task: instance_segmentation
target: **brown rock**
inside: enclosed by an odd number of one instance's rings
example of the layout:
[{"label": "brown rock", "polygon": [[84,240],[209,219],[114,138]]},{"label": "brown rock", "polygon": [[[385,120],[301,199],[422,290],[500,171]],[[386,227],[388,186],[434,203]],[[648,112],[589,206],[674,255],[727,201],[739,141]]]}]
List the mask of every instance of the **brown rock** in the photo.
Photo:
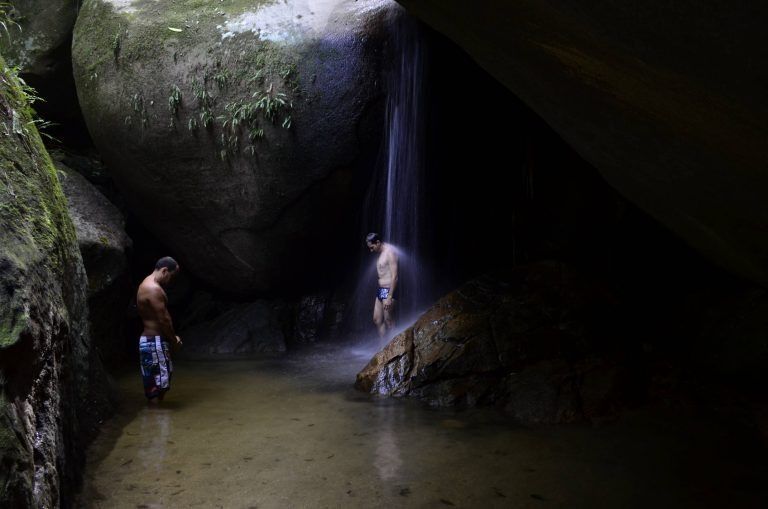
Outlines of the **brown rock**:
[{"label": "brown rock", "polygon": [[569,422],[601,415],[613,408],[610,400],[615,397],[622,370],[618,364],[594,356],[593,352],[600,350],[603,336],[603,324],[608,321],[613,304],[610,294],[598,284],[583,277],[559,262],[542,262],[473,280],[441,299],[410,328],[394,338],[357,376],[356,387],[360,390],[383,395],[416,397],[436,406],[498,404],[518,421],[531,424]]}]

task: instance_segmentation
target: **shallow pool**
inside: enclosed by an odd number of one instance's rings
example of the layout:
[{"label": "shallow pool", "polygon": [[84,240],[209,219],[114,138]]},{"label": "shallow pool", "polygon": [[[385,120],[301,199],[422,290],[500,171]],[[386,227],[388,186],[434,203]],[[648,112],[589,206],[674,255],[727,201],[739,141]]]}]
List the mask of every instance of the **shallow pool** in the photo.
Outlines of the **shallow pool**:
[{"label": "shallow pool", "polygon": [[636,412],[604,426],[566,426],[526,429],[509,423],[493,410],[455,412],[430,409],[407,401],[372,398],[351,388],[355,375],[372,353],[354,348],[320,347],[279,360],[193,361],[177,363],[172,388],[161,408],[148,408],[143,399],[138,369],[118,379],[123,401],[118,415],[107,423],[89,451],[83,491],[78,506],[102,508],[219,507],[229,508],[448,507],[508,508],[685,507],[748,507],[766,502],[764,477],[748,447],[714,424],[659,411]]}]

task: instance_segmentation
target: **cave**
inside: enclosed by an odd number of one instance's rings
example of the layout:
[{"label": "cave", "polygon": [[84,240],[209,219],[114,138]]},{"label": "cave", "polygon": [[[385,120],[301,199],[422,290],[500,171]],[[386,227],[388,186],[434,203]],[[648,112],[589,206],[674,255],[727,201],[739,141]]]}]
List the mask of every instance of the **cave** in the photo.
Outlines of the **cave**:
[{"label": "cave", "polygon": [[0,109],[3,128],[0,132],[0,507],[766,507],[767,501],[765,368],[768,364],[764,179],[759,141],[764,114],[743,77],[761,77],[750,11],[736,8],[726,16],[706,0],[698,8],[521,2],[468,7],[460,2],[412,2],[408,0],[249,1],[21,0],[0,6]]}]

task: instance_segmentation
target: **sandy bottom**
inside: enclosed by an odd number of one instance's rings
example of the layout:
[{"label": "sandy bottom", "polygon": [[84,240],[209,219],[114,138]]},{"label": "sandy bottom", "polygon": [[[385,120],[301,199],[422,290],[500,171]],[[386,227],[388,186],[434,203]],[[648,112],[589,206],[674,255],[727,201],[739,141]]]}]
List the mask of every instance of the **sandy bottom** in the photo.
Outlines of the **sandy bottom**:
[{"label": "sandy bottom", "polygon": [[200,507],[211,508],[466,507],[489,508],[768,507],[768,483],[761,451],[743,437],[714,422],[657,411],[636,412],[604,426],[562,426],[531,430],[509,424],[493,410],[455,412],[430,409],[412,402],[372,398],[351,389],[355,373],[367,362],[370,352],[325,347],[279,360],[257,360],[177,362],[172,388],[162,408],[148,408],[143,399],[139,371],[118,379],[123,400],[119,414],[107,423],[89,451],[83,492],[76,506],[102,508],[149,508]]}]

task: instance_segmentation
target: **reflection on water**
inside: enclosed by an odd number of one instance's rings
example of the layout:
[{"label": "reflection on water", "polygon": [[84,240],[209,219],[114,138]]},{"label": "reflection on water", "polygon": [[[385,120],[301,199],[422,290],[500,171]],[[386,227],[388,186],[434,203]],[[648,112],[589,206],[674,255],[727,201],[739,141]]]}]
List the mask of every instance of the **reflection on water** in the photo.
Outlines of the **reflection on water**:
[{"label": "reflection on water", "polygon": [[143,446],[136,451],[136,457],[146,473],[161,473],[167,447],[170,441],[172,422],[172,410],[163,408],[152,408],[141,412],[139,416],[139,434],[143,439]]},{"label": "reflection on water", "polygon": [[357,370],[369,360],[350,351],[325,348],[280,360],[177,363],[173,387],[161,408],[148,408],[143,400],[141,380],[134,370],[120,381],[124,403],[119,415],[107,423],[89,452],[84,489],[77,507],[116,508],[221,507],[225,508],[366,507],[592,508],[597,507],[767,507],[764,461],[759,449],[749,450],[753,443],[697,418],[637,414],[618,423],[599,427],[575,426],[530,430],[510,425],[492,411],[442,412],[405,401],[371,398],[350,388]]},{"label": "reflection on water", "polygon": [[395,423],[393,423],[393,412],[391,407],[383,407],[379,413],[381,424],[376,436],[376,443],[375,458],[373,462],[374,467],[377,469],[379,478],[383,481],[390,481],[397,478],[402,462],[396,436]]}]

